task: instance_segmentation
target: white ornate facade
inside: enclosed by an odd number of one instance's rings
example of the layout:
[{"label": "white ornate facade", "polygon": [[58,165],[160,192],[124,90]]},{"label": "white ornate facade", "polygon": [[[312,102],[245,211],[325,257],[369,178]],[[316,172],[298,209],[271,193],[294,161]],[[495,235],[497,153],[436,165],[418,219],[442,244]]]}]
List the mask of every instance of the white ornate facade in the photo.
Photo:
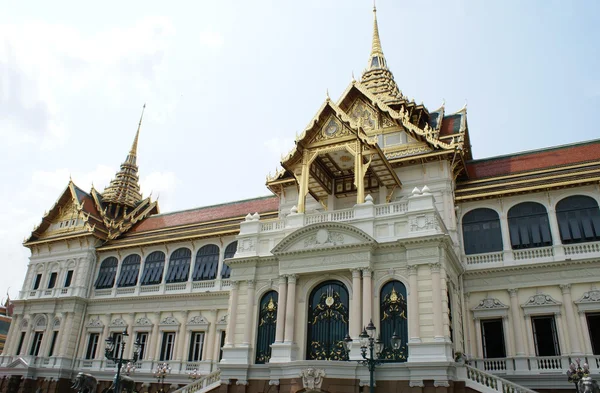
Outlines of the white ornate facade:
[{"label": "white ornate facade", "polygon": [[[330,392],[349,391],[368,384],[368,371],[353,361],[360,359],[358,336],[371,319],[386,341],[393,331],[404,338],[400,352],[385,352],[389,362],[377,368],[376,378],[379,389],[473,389],[486,392],[508,389],[569,389],[564,373],[571,360],[584,357],[595,375],[600,371],[600,141],[594,141],[484,160],[472,159],[465,108],[447,115],[443,106],[432,112],[401,95],[385,62],[376,25],[368,67],[360,81],[353,81],[335,104],[328,96],[281,165],[282,170],[266,181],[273,196],[159,215],[157,202],[142,198],[137,185],[137,137],[116,178],[104,192],[80,190],[72,181],[26,243],[32,254],[0,364],[0,375],[14,377],[0,385],[2,393],[23,385],[60,392],[76,371],[89,372],[102,381],[110,381],[116,366],[104,356],[104,339],[129,331],[124,357],[132,357],[134,339],[139,339],[143,349],[133,378],[145,387],[154,382],[152,371],[166,361],[173,371],[166,382],[183,387],[192,372],[205,376],[193,384],[199,390],[258,392],[275,385],[280,392],[317,389]],[[355,341],[349,354],[343,351],[340,343],[346,333]]]}]

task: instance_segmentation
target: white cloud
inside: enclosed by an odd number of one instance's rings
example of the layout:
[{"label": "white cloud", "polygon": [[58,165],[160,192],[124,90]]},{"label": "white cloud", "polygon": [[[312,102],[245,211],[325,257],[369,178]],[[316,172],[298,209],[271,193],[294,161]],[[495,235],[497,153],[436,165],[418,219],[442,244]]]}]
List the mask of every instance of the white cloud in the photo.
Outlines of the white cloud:
[{"label": "white cloud", "polygon": [[175,194],[176,187],[178,183],[178,180],[174,172],[153,172],[143,178],[140,182],[140,187],[144,196],[148,196],[151,192],[153,199],[159,199],[159,206],[162,212],[172,211],[173,207],[171,204],[172,199]]},{"label": "white cloud", "polygon": [[293,148],[295,146],[293,138],[272,138],[264,142],[264,145],[271,154],[277,158],[275,159],[280,159],[282,155],[287,155]]},{"label": "white cloud", "polygon": [[201,45],[206,47],[213,48],[219,48],[223,46],[224,42],[224,38],[220,33],[213,31],[204,31],[199,34],[199,38],[198,40]]}]

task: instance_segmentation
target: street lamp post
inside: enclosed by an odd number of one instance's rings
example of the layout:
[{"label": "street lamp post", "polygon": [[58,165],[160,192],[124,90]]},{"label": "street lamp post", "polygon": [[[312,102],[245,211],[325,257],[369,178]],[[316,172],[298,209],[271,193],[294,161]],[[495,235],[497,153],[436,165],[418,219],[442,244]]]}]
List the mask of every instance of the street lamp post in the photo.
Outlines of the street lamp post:
[{"label": "street lamp post", "polygon": [[[384,344],[380,337],[375,340],[376,332],[376,328],[371,320],[367,326],[359,336],[359,340],[361,347],[361,353],[363,360],[358,360],[359,364],[368,367],[370,379],[370,393],[374,393],[375,384],[374,383],[374,373],[376,366],[377,366],[385,362],[385,360],[380,359]],[[399,350],[401,343],[401,339],[395,332],[391,339],[391,345],[394,350]],[[347,334],[343,341],[344,348],[349,355],[352,343],[352,338]]]},{"label": "street lamp post", "polygon": [[[115,376],[113,385],[115,393],[121,393],[121,387],[120,374],[123,363],[134,363],[138,360],[140,348],[140,344],[138,340],[135,341],[134,346],[133,359],[124,359],[124,351],[128,334],[127,329],[125,329],[122,334],[122,338],[119,346],[111,336],[106,339],[105,356],[106,358],[115,362],[117,366],[117,372]],[[131,373],[131,366],[127,371]]]},{"label": "street lamp post", "polygon": [[581,364],[580,358],[577,358],[574,363],[572,362],[569,367],[569,370],[566,372],[569,382],[574,383],[575,387],[577,393],[579,392],[579,384],[582,378],[589,376],[589,367],[587,363]]},{"label": "street lamp post", "polygon": [[154,376],[160,384],[160,392],[164,392],[163,385],[164,387],[164,380],[166,377],[171,371],[171,369],[167,363],[161,363],[163,364],[158,364],[156,369],[154,373]]}]

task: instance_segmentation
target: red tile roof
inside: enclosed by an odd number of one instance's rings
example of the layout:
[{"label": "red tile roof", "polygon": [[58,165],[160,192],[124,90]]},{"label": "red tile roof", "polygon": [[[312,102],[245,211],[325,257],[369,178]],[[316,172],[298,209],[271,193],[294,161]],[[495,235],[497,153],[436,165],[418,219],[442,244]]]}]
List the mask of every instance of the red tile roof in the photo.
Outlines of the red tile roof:
[{"label": "red tile roof", "polygon": [[441,124],[439,136],[441,137],[456,134],[460,128],[461,116],[453,115],[451,116],[447,116],[442,119],[442,124]]},{"label": "red tile roof", "polygon": [[595,140],[572,145],[567,145],[536,151],[526,152],[508,156],[504,156],[480,160],[475,160],[467,163],[467,172],[469,176],[469,180],[525,172],[600,160],[600,140]]},{"label": "red tile roof", "polygon": [[255,199],[239,201],[223,204],[182,211],[151,216],[140,223],[130,230],[129,233],[136,233],[164,228],[174,227],[191,224],[195,224],[223,219],[246,216],[249,212],[252,214],[256,212],[261,213],[277,211],[279,204],[279,198],[276,196],[269,196]]}]

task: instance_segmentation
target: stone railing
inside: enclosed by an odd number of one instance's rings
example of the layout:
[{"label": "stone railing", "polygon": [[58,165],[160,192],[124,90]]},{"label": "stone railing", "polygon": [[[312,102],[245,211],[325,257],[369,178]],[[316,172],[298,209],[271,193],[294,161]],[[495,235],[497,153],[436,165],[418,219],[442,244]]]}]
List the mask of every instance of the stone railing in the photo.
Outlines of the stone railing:
[{"label": "stone railing", "polygon": [[354,209],[344,209],[342,210],[337,210],[329,212],[309,214],[305,215],[305,225],[326,222],[340,222],[349,221],[354,219]]},{"label": "stone railing", "polygon": [[67,297],[74,296],[85,297],[87,288],[81,287],[56,287],[58,288],[44,289],[35,289],[20,291],[19,296],[20,299],[34,299],[38,298],[61,297]]},{"label": "stone railing", "polygon": [[221,372],[222,371],[218,370],[205,376],[201,377],[195,381],[189,384],[184,387],[174,391],[173,393],[200,393],[205,392],[221,385]]},{"label": "stone railing", "polygon": [[457,367],[457,376],[462,379],[467,387],[483,393],[536,393],[535,391],[494,375],[467,365],[461,367]]},{"label": "stone railing", "polygon": [[593,257],[600,257],[600,242],[591,242],[568,245],[561,244],[548,247],[533,248],[521,250],[506,250],[499,252],[493,252],[481,254],[467,255],[463,255],[463,260],[466,263],[467,269],[484,269],[490,267],[501,267],[526,264],[535,263],[561,262],[567,259],[581,259]]},{"label": "stone railing", "polygon": [[226,291],[230,290],[231,282],[229,279],[216,279],[214,280],[190,281],[166,283],[147,285],[138,285],[131,287],[112,288],[102,289],[94,289],[92,293],[92,297],[119,297],[146,296],[161,295],[167,293],[192,293],[203,292]]},{"label": "stone railing", "polygon": [[[568,369],[569,365],[575,359],[567,355],[562,356],[542,357],[494,358],[488,359],[474,358],[469,361],[473,367],[491,374],[510,375],[514,375],[525,372],[530,375],[553,374],[562,374]],[[582,361],[588,363],[592,374],[600,374],[600,356],[595,356],[581,356]]]}]

